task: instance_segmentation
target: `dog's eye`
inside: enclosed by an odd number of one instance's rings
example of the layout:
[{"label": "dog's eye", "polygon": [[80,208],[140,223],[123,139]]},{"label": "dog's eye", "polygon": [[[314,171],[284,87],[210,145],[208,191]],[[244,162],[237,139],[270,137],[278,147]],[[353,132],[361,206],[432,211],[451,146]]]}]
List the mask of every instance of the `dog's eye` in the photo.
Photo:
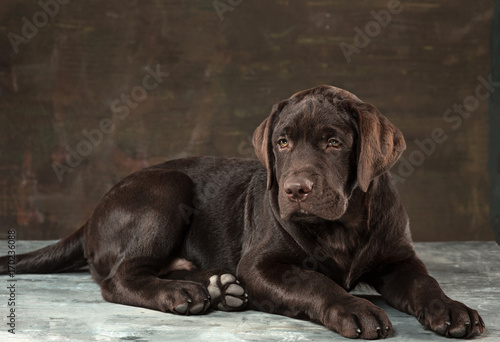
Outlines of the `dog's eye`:
[{"label": "dog's eye", "polygon": [[338,148],[341,144],[339,140],[335,138],[330,138],[328,141],[328,145],[326,146],[331,147],[333,147]]},{"label": "dog's eye", "polygon": [[288,147],[289,142],[288,141],[288,140],[283,138],[278,140],[278,144],[280,148],[284,148]]}]

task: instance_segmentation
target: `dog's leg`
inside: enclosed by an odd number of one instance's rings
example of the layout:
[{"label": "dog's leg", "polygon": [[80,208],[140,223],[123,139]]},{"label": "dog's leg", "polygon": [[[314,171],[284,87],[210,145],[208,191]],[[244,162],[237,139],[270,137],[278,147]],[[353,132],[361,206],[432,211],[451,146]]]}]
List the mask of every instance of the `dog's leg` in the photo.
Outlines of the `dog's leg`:
[{"label": "dog's leg", "polygon": [[367,300],[351,295],[332,280],[321,273],[308,270],[289,264],[281,263],[271,260],[262,260],[256,263],[255,257],[247,256],[242,259],[238,267],[238,274],[244,283],[249,294],[250,309],[285,315],[290,317],[310,319],[321,323],[330,329],[337,332],[346,337],[372,339],[383,338],[389,335],[392,330],[391,322],[385,312]]},{"label": "dog's leg", "polygon": [[108,301],[122,304],[143,307],[166,312],[170,312],[180,314],[201,314],[205,312],[210,305],[210,297],[206,286],[200,283],[191,281],[161,279],[156,276],[156,266],[145,264],[146,260],[127,260],[122,262],[117,266],[113,276],[106,279],[101,282],[101,288],[104,299]]},{"label": "dog's leg", "polygon": [[481,334],[485,328],[484,322],[477,312],[461,303],[453,300],[446,296],[435,279],[430,276],[423,262],[415,256],[405,261],[395,264],[387,265],[374,274],[372,284],[382,295],[389,304],[399,310],[415,316],[421,324],[439,334],[448,337],[467,338]]},{"label": "dog's leg", "polygon": [[[191,179],[183,173],[165,170],[144,170],[128,177],[118,184],[101,200],[89,222],[87,256],[93,277],[100,285],[104,299],[117,303],[142,307],[181,314],[202,314],[210,307],[209,292],[204,284],[193,281],[160,279],[161,270],[170,268],[183,243],[183,238],[189,228],[189,221],[184,208],[193,208],[193,185]],[[175,264],[174,268],[183,267]]]},{"label": "dog's leg", "polygon": [[229,272],[222,270],[215,269],[205,270],[193,269],[191,270],[186,270],[176,271],[169,273],[165,276],[168,279],[177,279],[196,282],[204,284],[209,292],[211,304],[211,308],[226,311],[239,311],[246,308],[248,301],[248,296],[243,286],[235,276]]}]

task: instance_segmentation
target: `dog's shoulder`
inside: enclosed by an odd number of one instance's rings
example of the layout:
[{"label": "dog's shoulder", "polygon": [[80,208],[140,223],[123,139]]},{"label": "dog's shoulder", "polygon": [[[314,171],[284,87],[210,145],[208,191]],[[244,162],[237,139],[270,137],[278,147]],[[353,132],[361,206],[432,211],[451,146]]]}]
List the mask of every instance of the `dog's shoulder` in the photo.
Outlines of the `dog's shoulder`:
[{"label": "dog's shoulder", "polygon": [[257,159],[243,158],[220,157],[214,156],[201,156],[199,157],[192,157],[175,159],[151,166],[147,169],[165,169],[176,170],[190,174],[205,173],[203,174],[218,173],[241,174],[246,173],[251,174],[264,169]]},{"label": "dog's shoulder", "polygon": [[[242,191],[246,188],[256,188],[261,192],[265,192],[266,176],[266,171],[257,159],[242,158],[218,157],[204,156],[202,157],[194,157],[171,160],[163,163],[152,166],[148,169],[163,169],[179,171],[189,176],[197,187],[224,190],[223,195],[231,192],[231,189]],[[205,189],[204,192],[210,192]]]}]

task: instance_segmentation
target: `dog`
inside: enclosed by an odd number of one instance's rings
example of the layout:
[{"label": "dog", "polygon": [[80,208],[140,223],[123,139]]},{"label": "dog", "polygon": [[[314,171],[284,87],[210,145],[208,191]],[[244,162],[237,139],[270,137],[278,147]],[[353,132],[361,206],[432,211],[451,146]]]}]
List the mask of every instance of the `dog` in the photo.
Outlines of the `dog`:
[{"label": "dog", "polygon": [[[93,278],[100,286],[103,298],[107,301],[185,315],[203,314],[211,310],[232,311],[250,309],[315,321],[348,338],[376,339],[390,336],[392,326],[387,314],[369,301],[348,293],[359,283],[367,284],[379,292],[388,304],[417,318],[423,326],[445,337],[467,338],[481,334],[486,326],[476,311],[446,296],[416,254],[412,242],[408,219],[389,172],[406,147],[402,133],[372,105],[364,102],[350,92],[331,86],[320,86],[299,92],[273,106],[271,113],[254,132],[253,143],[257,159],[198,157],[174,160],[138,171],[119,182],[103,197],[84,226],[73,234],[53,245],[17,257],[16,273],[50,273],[71,271],[88,266]],[[6,256],[0,259],[0,274],[8,273]]]}]

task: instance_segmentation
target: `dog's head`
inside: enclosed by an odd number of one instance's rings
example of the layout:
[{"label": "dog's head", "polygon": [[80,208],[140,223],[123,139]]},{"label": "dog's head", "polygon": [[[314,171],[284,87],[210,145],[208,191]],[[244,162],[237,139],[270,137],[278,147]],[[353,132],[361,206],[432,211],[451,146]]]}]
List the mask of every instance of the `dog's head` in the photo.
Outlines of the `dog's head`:
[{"label": "dog's head", "polygon": [[279,211],[282,219],[286,221],[313,218],[336,220],[345,213],[352,191],[358,186],[364,193],[368,190],[372,180],[390,169],[406,147],[402,132],[392,124],[373,106],[360,100],[354,95],[344,90],[330,86],[321,86],[300,92],[274,106],[270,115],[256,130],[253,137],[253,143],[257,157],[267,170],[267,189],[277,187]]}]

